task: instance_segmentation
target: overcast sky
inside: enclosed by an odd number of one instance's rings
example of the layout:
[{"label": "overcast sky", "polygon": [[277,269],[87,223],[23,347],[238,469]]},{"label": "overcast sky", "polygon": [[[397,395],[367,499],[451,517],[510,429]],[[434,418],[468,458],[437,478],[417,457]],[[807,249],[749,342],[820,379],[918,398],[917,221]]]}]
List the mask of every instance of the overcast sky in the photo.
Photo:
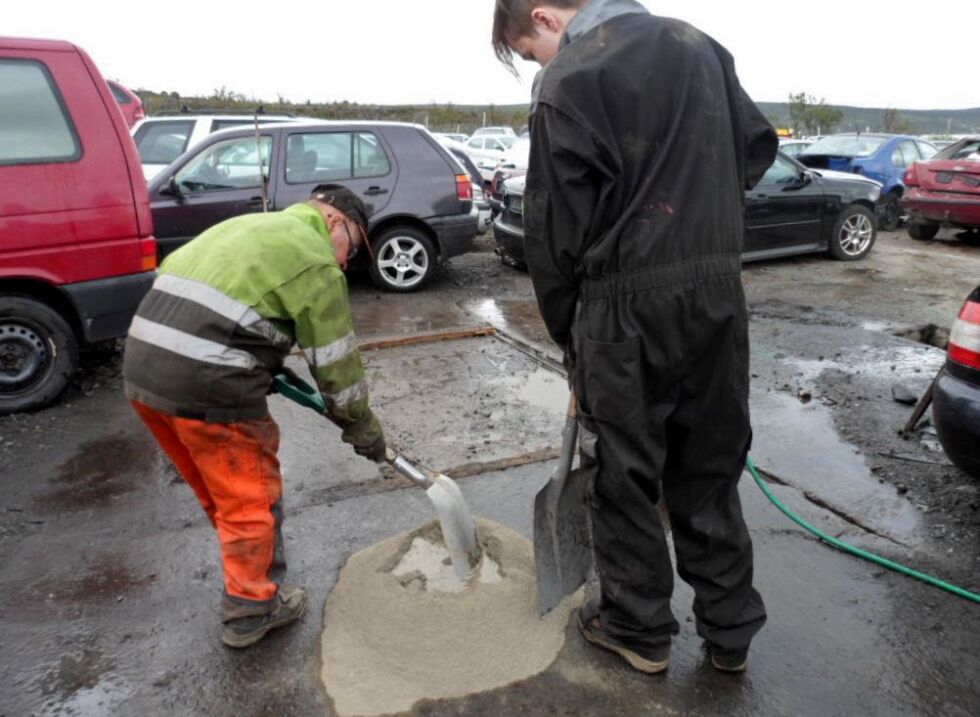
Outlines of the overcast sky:
[{"label": "overcast sky", "polygon": [[[418,103],[505,104],[526,102],[535,66],[521,63],[522,79],[517,81],[495,59],[489,47],[493,0],[340,0],[256,2],[220,2],[173,0],[167,2],[34,0],[4,3],[0,35],[69,39],[89,51],[105,76],[135,88],[176,91],[183,95],[207,94],[220,87],[271,101],[279,94],[293,101],[347,101],[388,104]],[[940,0],[914,5],[847,0],[813,2],[757,0],[642,0],[653,12],[686,20],[715,37],[734,54],[742,84],[756,101],[784,101],[790,92],[805,91],[835,104],[926,109],[980,107],[980,84],[976,79],[980,0]]]}]

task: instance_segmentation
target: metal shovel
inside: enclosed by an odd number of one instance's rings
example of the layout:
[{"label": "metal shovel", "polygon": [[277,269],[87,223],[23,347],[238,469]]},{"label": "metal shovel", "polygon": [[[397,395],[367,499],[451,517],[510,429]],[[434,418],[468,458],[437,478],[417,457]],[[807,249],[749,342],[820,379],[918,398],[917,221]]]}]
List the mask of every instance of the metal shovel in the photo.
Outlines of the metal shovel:
[{"label": "metal shovel", "polygon": [[578,589],[586,579],[592,563],[591,545],[586,510],[586,494],[587,472],[582,469],[571,470],[578,434],[576,400],[573,393],[569,400],[559,462],[547,484],[536,494],[534,506],[534,549],[538,589],[539,613],[544,616],[566,596]]},{"label": "metal shovel", "polygon": [[[426,471],[415,466],[404,457],[389,448],[386,453],[386,462],[418,486],[423,487],[435,508],[443,536],[456,576],[464,582],[470,578],[481,559],[481,551],[476,535],[475,524],[469,508],[457,484],[447,476]],[[273,379],[273,389],[288,399],[322,414],[326,414],[326,406],[319,392],[292,372],[276,374]]]}]

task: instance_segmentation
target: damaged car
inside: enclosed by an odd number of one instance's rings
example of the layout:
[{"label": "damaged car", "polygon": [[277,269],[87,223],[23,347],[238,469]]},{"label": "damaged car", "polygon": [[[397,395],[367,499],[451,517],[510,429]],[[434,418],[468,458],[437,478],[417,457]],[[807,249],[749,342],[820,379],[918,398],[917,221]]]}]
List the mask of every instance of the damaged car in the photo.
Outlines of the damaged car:
[{"label": "damaged car", "polygon": [[932,240],[942,226],[950,226],[975,231],[980,230],[980,135],[963,139],[941,150],[930,160],[913,164],[906,173],[904,179],[907,190],[900,202],[909,218],[908,234],[915,240]]},{"label": "damaged car", "polygon": [[[858,175],[828,170],[812,170],[780,152],[756,187],[746,192],[744,262],[810,253],[827,253],[838,260],[849,261],[862,259],[870,252],[876,240],[882,190],[880,183]],[[520,266],[524,265],[522,204],[525,178],[521,176],[504,181],[500,214],[494,225],[496,251],[504,263]]]},{"label": "damaged car", "polygon": [[826,136],[801,152],[796,158],[805,166],[819,170],[829,170],[856,174],[879,182],[883,188],[883,210],[880,222],[881,229],[893,232],[900,225],[902,214],[900,200],[905,190],[903,176],[908,167],[919,160],[931,158],[938,150],[932,144],[912,136],[874,133],[846,133]]}]

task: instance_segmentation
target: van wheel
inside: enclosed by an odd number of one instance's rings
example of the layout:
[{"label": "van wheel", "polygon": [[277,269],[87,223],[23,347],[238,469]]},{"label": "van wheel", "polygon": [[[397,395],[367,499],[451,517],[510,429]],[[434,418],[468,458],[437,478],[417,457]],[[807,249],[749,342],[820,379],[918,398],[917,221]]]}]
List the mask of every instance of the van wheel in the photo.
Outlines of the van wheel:
[{"label": "van wheel", "polygon": [[829,249],[832,256],[838,260],[849,261],[862,259],[869,253],[876,239],[875,217],[870,210],[856,203],[845,208],[838,217],[830,243]]},{"label": "van wheel", "polygon": [[433,244],[423,231],[413,227],[401,226],[385,230],[372,244],[375,259],[371,262],[370,270],[372,278],[379,287],[392,292],[410,292],[421,288],[431,276],[434,270],[437,256]]},{"label": "van wheel", "polygon": [[29,297],[4,295],[0,297],[0,415],[43,407],[55,400],[65,389],[78,364],[78,346],[74,333],[66,321],[50,307]]}]

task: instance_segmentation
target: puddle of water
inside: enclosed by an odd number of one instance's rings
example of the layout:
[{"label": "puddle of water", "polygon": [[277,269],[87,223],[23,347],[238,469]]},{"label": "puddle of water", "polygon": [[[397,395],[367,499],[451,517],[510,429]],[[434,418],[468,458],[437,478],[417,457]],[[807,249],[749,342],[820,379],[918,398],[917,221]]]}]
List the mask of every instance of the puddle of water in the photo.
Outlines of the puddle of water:
[{"label": "puddle of water", "polygon": [[446,330],[464,327],[469,323],[465,314],[459,309],[452,305],[430,303],[423,298],[413,311],[414,300],[410,302],[403,297],[399,297],[396,305],[391,297],[383,296],[375,301],[360,301],[352,303],[352,313],[355,327],[359,336],[370,336],[411,334]]},{"label": "puddle of water", "polygon": [[770,471],[796,487],[808,491],[842,512],[857,518],[878,532],[905,543],[913,543],[920,536],[921,518],[909,501],[895,495],[894,490],[878,483],[857,448],[841,439],[836,433],[830,411],[814,403],[804,405],[792,397],[780,394],[765,394],[752,399],[754,432],[752,455],[760,467]]},{"label": "puddle of water", "polygon": [[785,363],[802,372],[804,381],[814,381],[824,370],[833,369],[850,374],[860,373],[885,378],[890,376],[896,378],[920,375],[930,377],[936,374],[945,361],[945,353],[936,348],[923,345],[881,347],[863,346],[845,357],[820,361],[793,357],[784,358]]},{"label": "puddle of water", "polygon": [[537,303],[533,300],[507,300],[486,299],[464,303],[463,307],[466,311],[502,332],[515,335],[529,342],[539,344],[543,347],[552,348],[553,344],[544,325]]},{"label": "puddle of water", "polygon": [[552,371],[543,368],[539,368],[527,375],[507,376],[492,379],[492,382],[504,388],[518,399],[534,407],[546,410],[550,412],[563,412],[567,409],[569,392],[567,381]]},{"label": "puddle of water", "polygon": [[103,556],[99,561],[89,567],[83,575],[73,578],[57,580],[43,580],[28,586],[25,600],[29,602],[40,600],[55,603],[71,602],[89,604],[115,600],[146,587],[155,582],[156,574],[137,575],[124,565],[118,556]]},{"label": "puddle of water", "polygon": [[54,487],[47,493],[38,498],[39,502],[53,508],[70,510],[109,505],[114,498],[136,489],[140,485],[137,481],[153,469],[157,455],[149,438],[117,435],[99,439],[82,444],[75,456],[58,466],[53,481]]}]

